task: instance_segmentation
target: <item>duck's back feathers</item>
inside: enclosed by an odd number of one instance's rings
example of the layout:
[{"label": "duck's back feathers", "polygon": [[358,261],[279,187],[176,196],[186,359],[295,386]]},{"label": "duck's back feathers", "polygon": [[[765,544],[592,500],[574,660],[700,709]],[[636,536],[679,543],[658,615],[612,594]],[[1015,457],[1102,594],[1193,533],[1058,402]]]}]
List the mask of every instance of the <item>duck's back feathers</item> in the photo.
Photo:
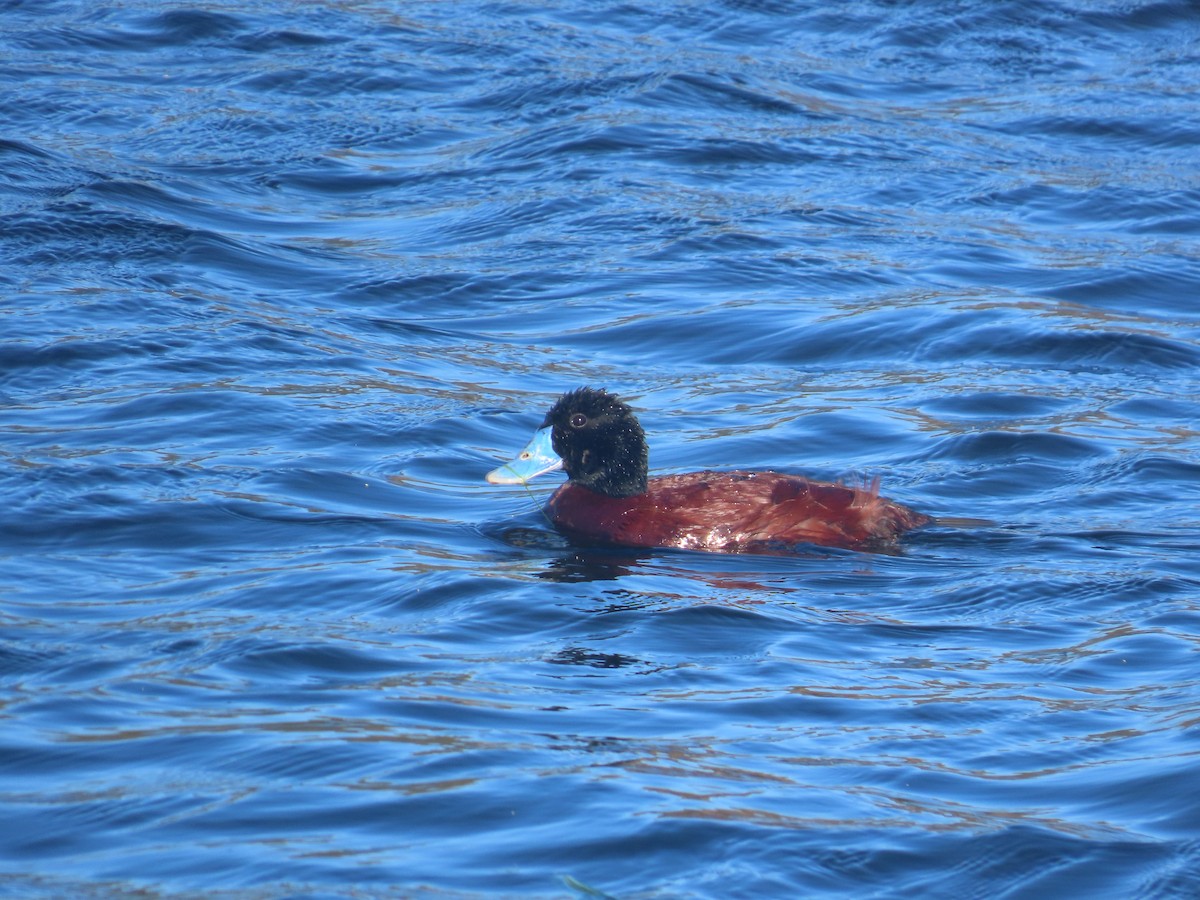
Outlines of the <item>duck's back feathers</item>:
[{"label": "duck's back feathers", "polygon": [[886,544],[906,530],[928,523],[931,518],[878,496],[878,481],[866,489],[814,481],[777,472],[699,472],[650,478],[645,493],[627,497],[608,497],[568,481],[550,499],[546,511],[556,526],[574,537],[600,543],[639,547],[669,547],[726,552],[762,552],[807,543],[849,548]]}]

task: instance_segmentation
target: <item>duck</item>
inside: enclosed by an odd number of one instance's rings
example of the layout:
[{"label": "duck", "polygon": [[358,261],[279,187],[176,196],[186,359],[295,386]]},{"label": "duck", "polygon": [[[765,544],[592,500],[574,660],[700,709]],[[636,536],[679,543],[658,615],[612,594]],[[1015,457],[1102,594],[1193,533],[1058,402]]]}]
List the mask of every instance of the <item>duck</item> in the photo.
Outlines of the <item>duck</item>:
[{"label": "duck", "polygon": [[554,403],[526,447],[514,459],[487,473],[486,482],[498,485],[526,484],[538,476],[562,469],[568,480],[549,497],[543,512],[556,529],[575,542],[634,548],[670,548],[725,553],[777,553],[811,545],[856,550],[891,546],[904,533],[931,523],[933,518],[880,496],[878,479],[863,487],[812,480],[802,476],[772,471],[708,471],[648,476],[648,442],[632,407],[605,389],[582,387],[565,393]]}]

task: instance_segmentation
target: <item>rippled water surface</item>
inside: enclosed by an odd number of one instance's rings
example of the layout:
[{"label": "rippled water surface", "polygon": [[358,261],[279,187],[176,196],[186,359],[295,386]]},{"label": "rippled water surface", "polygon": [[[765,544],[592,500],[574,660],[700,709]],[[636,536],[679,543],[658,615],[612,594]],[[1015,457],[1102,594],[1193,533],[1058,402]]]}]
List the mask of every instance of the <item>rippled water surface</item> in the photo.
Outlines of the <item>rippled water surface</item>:
[{"label": "rippled water surface", "polygon": [[[665,3],[233,2],[0,2],[0,757],[0,892],[23,896],[274,897],[1190,897],[1200,893],[1200,57],[1200,19],[1188,1],[802,4],[740,0]],[[757,466],[857,482],[879,476],[886,495],[943,519],[886,555],[820,549],[784,558],[603,550],[566,543],[537,511],[551,486],[490,487],[482,476],[523,444],[559,392],[588,382],[618,391],[641,411],[655,471]]]}]

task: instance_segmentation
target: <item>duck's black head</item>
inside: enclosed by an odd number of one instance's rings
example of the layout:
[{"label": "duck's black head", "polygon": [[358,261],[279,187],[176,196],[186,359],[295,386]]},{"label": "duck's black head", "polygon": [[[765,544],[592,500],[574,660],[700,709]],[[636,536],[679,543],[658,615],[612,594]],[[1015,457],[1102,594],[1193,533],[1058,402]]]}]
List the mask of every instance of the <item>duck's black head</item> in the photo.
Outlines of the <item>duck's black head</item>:
[{"label": "duck's black head", "polygon": [[493,483],[524,483],[542,473],[562,468],[572,482],[609,497],[626,497],[644,493],[647,488],[648,451],[643,431],[631,408],[604,390],[585,387],[564,394],[548,412],[541,426],[525,449],[514,460],[488,473],[487,480]]},{"label": "duck's black head", "polygon": [[613,497],[625,497],[644,493],[647,488],[648,450],[643,430],[631,408],[606,390],[583,387],[563,395],[546,415],[542,427],[550,427],[553,449],[563,461],[563,469],[572,481],[598,493]]}]

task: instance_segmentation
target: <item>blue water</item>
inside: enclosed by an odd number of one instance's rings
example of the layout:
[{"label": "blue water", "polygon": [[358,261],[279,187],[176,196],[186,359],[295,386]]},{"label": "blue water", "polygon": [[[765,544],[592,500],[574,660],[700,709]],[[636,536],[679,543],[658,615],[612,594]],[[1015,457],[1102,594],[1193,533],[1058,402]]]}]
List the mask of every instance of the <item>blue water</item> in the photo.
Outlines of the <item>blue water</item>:
[{"label": "blue water", "polygon": [[[15,896],[294,897],[1190,897],[1200,893],[1200,21],[1189,1],[797,4],[744,0],[659,3],[213,2],[6,0],[0,11],[0,892]],[[880,476],[885,495],[944,519],[890,555],[818,550],[784,558],[575,548],[554,533],[537,509],[555,481],[526,490],[485,485],[483,474],[522,446],[556,395],[584,383],[609,387],[640,410],[655,471],[757,466],[855,482]]]}]

